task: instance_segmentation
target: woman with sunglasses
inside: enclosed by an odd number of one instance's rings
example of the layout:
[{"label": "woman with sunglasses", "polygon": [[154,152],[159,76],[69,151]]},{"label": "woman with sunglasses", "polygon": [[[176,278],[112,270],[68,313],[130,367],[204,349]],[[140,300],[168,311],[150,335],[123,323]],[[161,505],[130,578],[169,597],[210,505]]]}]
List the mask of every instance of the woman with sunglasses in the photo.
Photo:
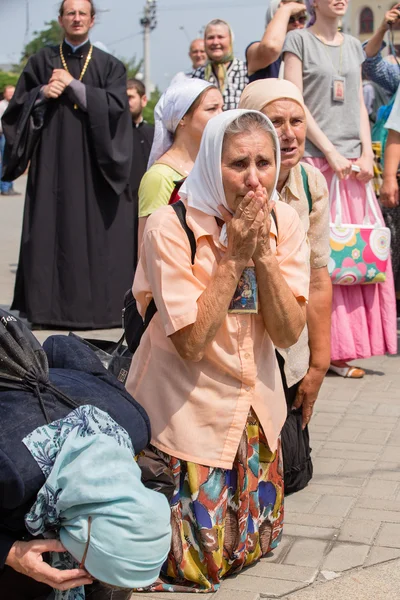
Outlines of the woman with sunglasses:
[{"label": "woman with sunglasses", "polygon": [[[353,36],[340,32],[339,25],[346,13],[349,4],[348,0],[306,0],[311,19],[308,30],[292,31],[287,37],[284,44],[285,78],[293,82],[303,94],[307,112],[307,142],[304,156],[306,161],[321,170],[330,188],[334,175],[340,179],[341,199],[344,223],[364,223],[367,185],[373,176],[373,156],[369,120],[363,97],[361,67],[365,59],[360,41]],[[364,370],[348,363],[355,359],[397,353],[396,310],[392,268],[389,261],[386,271],[385,283],[362,285],[334,285],[333,290],[330,370],[343,377],[360,378],[366,374]],[[381,215],[379,206],[375,198],[376,211]],[[331,222],[335,220],[331,207]]]},{"label": "woman with sunglasses", "polygon": [[278,78],[282,69],[283,65],[281,57],[282,50],[286,35],[291,30],[304,28],[307,20],[306,6],[298,0],[271,0],[266,16],[266,28],[263,37],[261,41],[251,43],[246,50],[246,58],[248,67],[249,83],[259,79],[272,78]]}]

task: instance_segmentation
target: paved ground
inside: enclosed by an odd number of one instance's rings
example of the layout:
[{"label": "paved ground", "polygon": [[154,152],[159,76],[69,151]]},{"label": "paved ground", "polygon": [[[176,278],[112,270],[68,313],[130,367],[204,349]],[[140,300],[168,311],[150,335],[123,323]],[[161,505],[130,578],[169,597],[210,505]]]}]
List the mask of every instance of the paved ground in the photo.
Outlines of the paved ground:
[{"label": "paved ground", "polygon": [[[400,528],[400,357],[382,357],[356,362],[367,369],[367,376],[361,381],[350,381],[331,375],[326,378],[311,426],[315,476],[307,489],[286,499],[286,516],[283,542],[275,553],[237,576],[226,580],[216,600],[257,600],[261,598],[288,597],[297,600],[333,600],[346,598],[388,600],[400,598]],[[22,199],[0,197],[0,241],[0,305],[7,307],[11,301],[13,281],[18,254]],[[193,594],[154,594],[156,600],[193,600]],[[134,594],[133,599],[153,600],[153,594]],[[119,330],[97,334],[116,340]],[[39,339],[44,339],[50,332],[40,332]],[[17,182],[17,187],[23,190],[24,180]]]}]

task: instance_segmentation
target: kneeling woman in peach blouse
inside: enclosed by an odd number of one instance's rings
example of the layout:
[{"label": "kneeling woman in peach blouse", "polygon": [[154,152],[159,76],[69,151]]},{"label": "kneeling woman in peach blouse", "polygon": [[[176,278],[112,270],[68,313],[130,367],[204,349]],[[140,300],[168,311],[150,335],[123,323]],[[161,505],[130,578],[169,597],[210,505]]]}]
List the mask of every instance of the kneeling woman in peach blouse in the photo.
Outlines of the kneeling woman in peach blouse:
[{"label": "kneeling woman in peach blouse", "polygon": [[297,341],[304,327],[309,283],[309,252],[304,230],[294,209],[283,203],[273,203],[279,171],[280,155],[278,138],[269,119],[257,111],[231,110],[211,119],[205,130],[197,160],[181,191],[187,211],[186,220],[196,239],[196,256],[192,265],[190,243],[172,207],[162,207],[149,217],[144,234],[141,256],[133,287],[142,317],[152,297],[158,309],[143,337],[134,357],[127,384],[128,390],[150,415],[153,449],[170,466],[175,478],[175,494],[171,504],[173,536],[171,552],[162,572],[162,580],[150,589],[169,591],[216,591],[223,577],[241,570],[277,547],[282,536],[283,514],[282,460],[279,435],[286,417],[286,405],[274,346],[287,348]]}]

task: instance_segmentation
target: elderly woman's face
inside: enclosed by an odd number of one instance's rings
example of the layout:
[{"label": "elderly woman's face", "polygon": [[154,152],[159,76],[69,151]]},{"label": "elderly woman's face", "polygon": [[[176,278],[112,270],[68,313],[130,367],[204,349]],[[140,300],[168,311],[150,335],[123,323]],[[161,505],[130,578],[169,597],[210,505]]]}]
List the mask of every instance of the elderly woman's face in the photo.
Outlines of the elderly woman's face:
[{"label": "elderly woman's face", "polygon": [[230,32],[227,26],[223,24],[213,25],[207,27],[205,34],[205,50],[210,61],[214,61],[216,62],[228,55],[231,49],[231,43]]},{"label": "elderly woman's face", "polygon": [[271,121],[275,128],[280,141],[281,153],[281,169],[287,170],[296,166],[303,156],[305,147],[306,131],[306,117],[303,109],[296,101],[283,99],[274,101],[265,106],[262,111]]},{"label": "elderly woman's face", "polygon": [[221,165],[223,186],[228,207],[234,213],[243,199],[249,191],[254,191],[265,188],[269,198],[273,190],[276,174],[276,163],[272,135],[261,129],[229,136],[224,142]]}]

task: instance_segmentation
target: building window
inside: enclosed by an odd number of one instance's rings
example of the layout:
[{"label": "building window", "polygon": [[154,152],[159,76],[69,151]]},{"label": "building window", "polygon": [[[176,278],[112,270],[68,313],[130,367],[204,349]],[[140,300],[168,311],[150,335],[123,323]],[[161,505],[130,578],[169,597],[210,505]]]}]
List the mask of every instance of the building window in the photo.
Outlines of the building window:
[{"label": "building window", "polygon": [[360,26],[359,28],[360,34],[369,34],[373,33],[374,29],[374,18],[372,10],[367,7],[361,10],[360,17]]}]

